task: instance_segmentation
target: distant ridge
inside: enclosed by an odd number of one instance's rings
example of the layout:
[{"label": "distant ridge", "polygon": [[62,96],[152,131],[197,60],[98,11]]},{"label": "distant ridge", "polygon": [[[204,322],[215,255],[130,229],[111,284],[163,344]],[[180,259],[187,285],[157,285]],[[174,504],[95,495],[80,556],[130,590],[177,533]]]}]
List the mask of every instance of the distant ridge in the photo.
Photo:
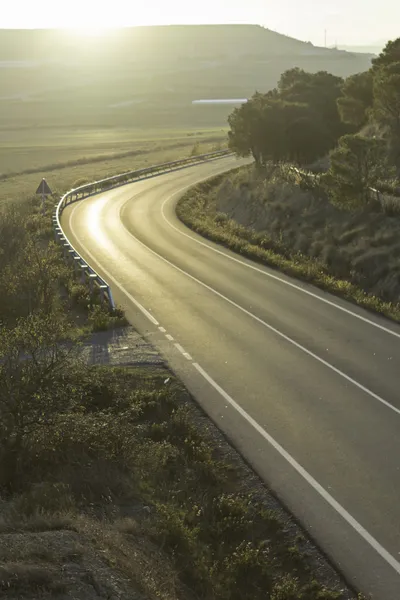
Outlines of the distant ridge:
[{"label": "distant ridge", "polygon": [[[118,54],[127,50],[141,48],[148,54],[161,49],[171,55],[186,50],[197,56],[236,55],[252,55],[279,56],[306,53],[324,56],[336,56],[346,51],[315,46],[309,42],[304,42],[257,25],[187,25],[147,26],[124,28],[107,32],[105,36],[98,39],[102,43],[98,51],[102,54],[110,50]],[[67,30],[47,29],[20,30],[0,29],[0,60],[45,60],[50,50],[54,59],[63,58],[65,51],[78,51],[80,47],[85,46],[81,37]]]},{"label": "distant ridge", "polygon": [[255,91],[266,92],[274,87],[285,70],[297,67],[313,72],[323,70],[344,77],[370,68],[372,56],[316,46],[275,32],[257,25],[172,25],[128,28],[109,31],[101,37],[89,37],[64,30],[0,30],[0,127],[9,127],[13,122],[19,126],[68,125],[146,126],[146,122],[154,126],[216,126],[225,125],[231,107],[224,105],[202,106],[192,102],[201,99],[226,99],[249,98]]}]

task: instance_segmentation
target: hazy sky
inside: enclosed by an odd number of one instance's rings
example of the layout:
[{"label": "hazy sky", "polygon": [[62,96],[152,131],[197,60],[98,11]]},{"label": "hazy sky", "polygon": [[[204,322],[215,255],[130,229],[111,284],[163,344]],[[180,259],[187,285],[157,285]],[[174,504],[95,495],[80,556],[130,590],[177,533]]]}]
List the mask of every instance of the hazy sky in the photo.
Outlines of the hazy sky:
[{"label": "hazy sky", "polygon": [[114,0],[69,0],[65,2],[54,0],[8,0],[0,15],[0,28],[9,27],[17,28],[34,27],[92,27],[141,25],[147,24],[196,23],[257,23],[285,34],[320,45],[324,44],[324,29],[327,28],[328,44],[363,44],[400,37],[400,0],[382,0],[378,2],[370,0],[263,0]]}]

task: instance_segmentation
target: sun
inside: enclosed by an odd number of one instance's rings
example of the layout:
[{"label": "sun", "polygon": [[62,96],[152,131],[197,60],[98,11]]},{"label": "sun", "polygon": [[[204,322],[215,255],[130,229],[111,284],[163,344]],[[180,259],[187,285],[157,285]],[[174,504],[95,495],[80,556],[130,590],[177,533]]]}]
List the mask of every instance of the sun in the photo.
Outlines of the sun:
[{"label": "sun", "polygon": [[69,27],[65,29],[71,34],[76,36],[85,37],[102,37],[107,35],[111,33],[116,27],[94,26],[81,26],[79,27]]},{"label": "sun", "polygon": [[103,36],[108,32],[107,28],[101,27],[82,27],[84,28],[76,29],[73,33],[80,34],[85,36],[94,37],[98,37]]}]

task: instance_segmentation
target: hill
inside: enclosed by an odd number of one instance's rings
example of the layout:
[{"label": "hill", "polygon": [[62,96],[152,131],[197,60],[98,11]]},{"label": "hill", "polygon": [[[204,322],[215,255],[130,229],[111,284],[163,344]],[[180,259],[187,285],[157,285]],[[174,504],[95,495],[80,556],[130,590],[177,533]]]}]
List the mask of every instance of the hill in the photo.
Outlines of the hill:
[{"label": "hill", "polygon": [[338,47],[342,50],[355,53],[364,53],[376,55],[380,54],[388,42],[388,39],[381,39],[369,44],[361,45],[339,45]]},{"label": "hill", "polygon": [[297,66],[312,72],[326,70],[337,75],[346,76],[369,68],[371,56],[318,47],[271,31],[255,25],[192,25],[127,28],[108,32],[98,37],[58,30],[0,30],[0,127],[56,125],[163,126],[207,126],[224,125],[231,106],[192,106],[192,101],[204,98],[247,98],[256,90],[267,91],[273,87],[284,70]]}]

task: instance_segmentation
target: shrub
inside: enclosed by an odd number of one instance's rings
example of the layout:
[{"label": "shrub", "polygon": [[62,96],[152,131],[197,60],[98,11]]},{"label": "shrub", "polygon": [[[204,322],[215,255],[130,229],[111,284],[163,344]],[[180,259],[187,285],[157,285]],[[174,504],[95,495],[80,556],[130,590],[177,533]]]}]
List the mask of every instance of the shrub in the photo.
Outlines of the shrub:
[{"label": "shrub", "polygon": [[200,144],[197,142],[196,142],[193,147],[190,154],[191,157],[198,156],[201,154]]},{"label": "shrub", "polygon": [[94,305],[91,309],[89,313],[89,322],[91,327],[94,332],[105,331],[108,329],[109,320],[109,316],[107,312],[99,305]]}]

